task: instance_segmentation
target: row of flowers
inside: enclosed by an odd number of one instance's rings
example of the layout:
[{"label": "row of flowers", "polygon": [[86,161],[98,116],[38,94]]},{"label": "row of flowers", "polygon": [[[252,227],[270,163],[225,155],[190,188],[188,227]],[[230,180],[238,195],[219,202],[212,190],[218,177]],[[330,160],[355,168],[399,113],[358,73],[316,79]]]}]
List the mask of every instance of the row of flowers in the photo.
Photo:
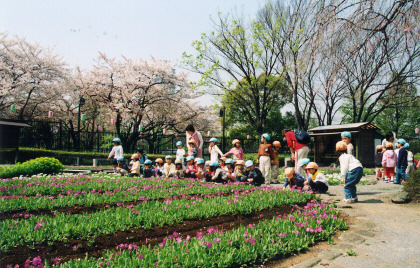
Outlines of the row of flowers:
[{"label": "row of flowers", "polygon": [[[277,216],[270,220],[262,221],[255,225],[243,226],[225,232],[212,227],[203,232],[198,232],[195,237],[185,236],[181,233],[174,233],[166,238],[163,242],[155,246],[146,245],[140,246],[133,244],[120,244],[113,250],[106,251],[101,258],[95,258],[75,259],[61,263],[60,258],[54,259],[52,264],[62,267],[149,267],[157,266],[162,267],[225,267],[251,265],[258,261],[263,262],[269,258],[286,255],[292,252],[298,252],[306,249],[317,241],[325,240],[338,229],[346,229],[347,225],[343,219],[337,217],[337,211],[332,204],[322,203],[312,200],[302,209],[298,209],[288,216]],[[38,267],[50,267],[49,263],[43,261],[40,256],[27,260],[26,264]]]},{"label": "row of flowers", "polygon": [[193,198],[185,196],[179,199],[167,198],[164,202],[144,200],[143,204],[132,206],[110,207],[106,210],[102,210],[91,214],[77,214],[73,215],[61,213],[57,213],[54,217],[34,216],[26,220],[21,219],[15,220],[6,220],[0,223],[0,227],[3,232],[0,241],[1,251],[7,251],[8,247],[28,243],[47,241],[64,241],[69,238],[83,238],[105,234],[111,234],[118,230],[122,231],[132,228],[151,228],[155,226],[171,225],[175,222],[181,222],[186,219],[195,219],[208,218],[220,215],[237,214],[244,214],[263,209],[270,208],[286,204],[302,203],[314,197],[311,193],[298,191],[284,191],[277,188],[261,187],[240,192],[236,191],[233,196],[209,195],[207,199],[198,196]]},{"label": "row of flowers", "polygon": [[178,180],[177,184],[171,181],[169,185],[158,184],[139,186],[135,186],[125,189],[117,188],[113,190],[98,190],[94,188],[89,191],[84,190],[75,192],[69,189],[64,193],[57,196],[40,196],[30,197],[23,195],[1,196],[0,211],[8,211],[20,209],[25,209],[29,211],[41,209],[53,209],[59,207],[70,207],[76,205],[90,206],[100,204],[115,204],[119,202],[125,202],[138,200],[141,196],[150,199],[155,199],[164,198],[170,196],[198,194],[212,194],[221,191],[227,193],[237,190],[241,191],[252,188],[252,186],[244,183],[229,183],[224,185],[208,184],[196,184],[191,182],[182,185],[182,180]]}]

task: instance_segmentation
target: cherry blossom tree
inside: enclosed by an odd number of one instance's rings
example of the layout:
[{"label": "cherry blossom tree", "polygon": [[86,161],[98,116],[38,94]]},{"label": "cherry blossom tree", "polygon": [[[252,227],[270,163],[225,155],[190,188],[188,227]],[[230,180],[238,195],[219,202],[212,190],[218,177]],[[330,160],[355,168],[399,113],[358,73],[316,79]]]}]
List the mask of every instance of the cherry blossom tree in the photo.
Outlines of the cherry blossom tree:
[{"label": "cherry blossom tree", "polygon": [[[37,44],[33,44],[21,38],[10,38],[4,33],[0,33],[0,112],[1,116],[9,118],[14,117],[20,120],[29,120],[40,115],[44,112],[43,106],[47,106],[49,102],[57,97],[57,86],[65,79],[67,72],[61,59],[50,50],[44,48]],[[17,115],[12,115],[10,112],[11,105],[16,105]]]}]

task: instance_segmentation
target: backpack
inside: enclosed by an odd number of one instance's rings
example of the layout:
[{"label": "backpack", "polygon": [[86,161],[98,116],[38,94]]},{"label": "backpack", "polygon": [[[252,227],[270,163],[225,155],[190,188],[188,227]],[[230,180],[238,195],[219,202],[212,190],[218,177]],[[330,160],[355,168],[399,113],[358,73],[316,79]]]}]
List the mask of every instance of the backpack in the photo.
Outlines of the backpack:
[{"label": "backpack", "polygon": [[298,129],[296,129],[292,132],[295,134],[297,142],[301,143],[302,144],[308,144],[310,141],[310,137],[308,133],[306,131]]}]

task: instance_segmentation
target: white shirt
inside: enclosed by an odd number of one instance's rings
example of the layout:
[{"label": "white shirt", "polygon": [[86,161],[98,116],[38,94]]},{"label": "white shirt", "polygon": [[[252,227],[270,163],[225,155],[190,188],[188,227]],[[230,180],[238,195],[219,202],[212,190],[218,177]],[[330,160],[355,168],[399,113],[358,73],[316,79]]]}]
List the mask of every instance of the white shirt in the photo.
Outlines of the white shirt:
[{"label": "white shirt", "polygon": [[354,155],[353,151],[354,153],[354,146],[350,143],[348,144],[347,145],[347,154],[349,154]]},{"label": "white shirt", "polygon": [[[385,138],[382,142],[382,146],[385,150],[386,146],[386,145],[388,142]],[[394,138],[393,144],[395,150],[396,147],[397,149],[397,139]]]},{"label": "white shirt", "polygon": [[358,167],[363,167],[359,160],[358,160],[352,155],[345,153],[339,157],[341,172],[341,177],[344,178],[345,178],[347,173],[354,169]]},{"label": "white shirt", "polygon": [[414,160],[414,156],[412,152],[411,151],[407,151],[407,161],[409,162],[413,162]]},{"label": "white shirt", "polygon": [[328,181],[328,180],[325,176],[324,174],[320,173],[319,174],[315,176],[315,181],[319,181],[322,182],[328,186],[329,186]]},{"label": "white shirt", "polygon": [[114,156],[114,158],[117,159],[123,157],[123,147],[121,145],[115,146],[114,146],[111,151],[108,157],[109,158],[111,158],[113,154]]},{"label": "white shirt", "polygon": [[176,159],[180,159],[183,163],[184,159],[185,151],[182,147],[181,149],[177,149],[176,155]]},{"label": "white shirt", "polygon": [[222,157],[223,154],[220,150],[217,145],[212,146],[214,147],[209,146],[210,160],[211,161],[219,162],[217,161],[219,161],[218,157],[219,153]]}]

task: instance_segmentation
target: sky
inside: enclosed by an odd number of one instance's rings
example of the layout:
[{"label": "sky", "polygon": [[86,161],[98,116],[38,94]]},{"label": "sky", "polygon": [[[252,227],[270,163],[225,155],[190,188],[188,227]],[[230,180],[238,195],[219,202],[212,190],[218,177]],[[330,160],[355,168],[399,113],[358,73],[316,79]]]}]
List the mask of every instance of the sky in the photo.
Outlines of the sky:
[{"label": "sky", "polygon": [[[25,38],[29,41],[38,43],[43,47],[51,48],[55,53],[61,55],[63,60],[71,67],[79,66],[83,69],[89,69],[94,63],[99,51],[110,57],[142,58],[147,60],[151,57],[168,60],[174,63],[180,63],[183,51],[193,53],[191,45],[192,41],[199,39],[201,33],[212,31],[212,24],[211,17],[215,18],[219,12],[225,13],[236,12],[247,17],[254,17],[258,9],[264,5],[265,0],[139,0],[135,1],[87,0],[48,0],[27,1],[15,0],[0,0],[0,32],[7,32],[10,38],[16,36]],[[214,100],[208,96],[203,96],[200,101],[210,105]],[[189,75],[190,80],[195,80],[199,76]]]},{"label": "sky", "polygon": [[223,13],[237,10],[248,16],[255,16],[258,9],[264,4],[264,0],[249,0],[245,1],[231,0],[180,0],[114,1],[107,0],[95,1],[78,0],[60,1],[55,0],[45,1],[25,1],[15,0],[11,1],[1,0],[0,19],[0,32],[7,32],[12,36],[24,37],[31,42],[37,42],[41,45],[52,48],[57,53],[62,55],[64,60],[71,66],[80,66],[87,69],[94,63],[93,59],[98,55],[98,51],[104,52],[109,56],[118,56],[123,55],[130,58],[147,58],[151,56],[174,61],[181,58],[183,51],[191,51],[191,44],[193,40],[199,39],[202,32],[209,32],[212,28],[211,16],[215,17],[219,11]]}]

